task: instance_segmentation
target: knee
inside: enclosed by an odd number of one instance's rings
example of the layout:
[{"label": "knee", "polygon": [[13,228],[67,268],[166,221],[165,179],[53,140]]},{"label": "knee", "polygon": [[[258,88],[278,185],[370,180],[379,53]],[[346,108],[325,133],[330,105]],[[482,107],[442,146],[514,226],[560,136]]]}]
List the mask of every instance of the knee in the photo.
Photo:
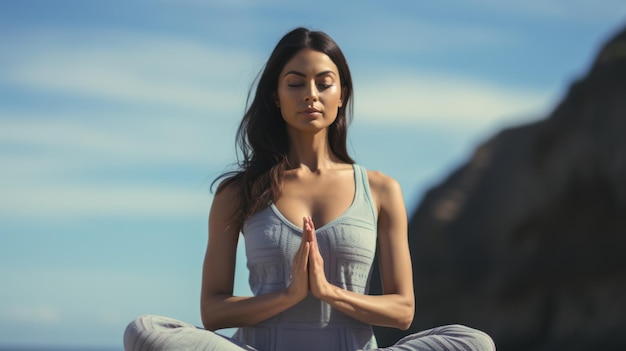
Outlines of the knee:
[{"label": "knee", "polygon": [[124,344],[124,349],[127,351],[141,351],[149,349],[152,342],[156,335],[166,329],[173,328],[177,321],[169,318],[155,315],[142,315],[130,322],[125,329],[123,340]]},{"label": "knee", "polygon": [[150,322],[151,316],[147,315],[143,315],[138,317],[129,323],[125,329],[123,338],[124,348],[127,351],[133,350],[137,350],[141,343],[139,342],[141,337],[147,329],[147,326],[151,324]]},{"label": "knee", "polygon": [[142,315],[131,322],[126,328],[124,334],[124,346],[126,351],[141,351],[153,349],[159,344],[170,338],[174,334],[178,334],[182,331],[197,329],[192,325],[173,318],[155,315]]},{"label": "knee", "polygon": [[459,324],[455,324],[455,325],[448,326],[453,329],[453,333],[463,337],[471,342],[471,343],[475,348],[475,350],[482,351],[496,351],[495,343],[491,337],[486,333],[480,330],[463,325]]},{"label": "knee", "polygon": [[478,330],[475,329],[476,333],[475,336],[475,340],[479,346],[480,350],[491,351],[496,351],[496,348],[494,340],[486,333],[482,331]]}]

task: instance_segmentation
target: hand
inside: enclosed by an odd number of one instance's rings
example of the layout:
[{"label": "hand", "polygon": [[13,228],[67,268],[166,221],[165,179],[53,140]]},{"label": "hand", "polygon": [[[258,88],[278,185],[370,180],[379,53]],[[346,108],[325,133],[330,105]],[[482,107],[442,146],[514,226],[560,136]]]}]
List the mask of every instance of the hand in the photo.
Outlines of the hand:
[{"label": "hand", "polygon": [[312,294],[319,299],[322,299],[327,296],[330,291],[331,287],[327,280],[324,270],[324,262],[320,252],[316,236],[313,222],[311,217],[304,217],[303,236],[303,241],[305,237],[310,244],[308,261],[309,265],[308,269],[309,283],[309,288]]},{"label": "hand", "polygon": [[294,257],[292,265],[291,283],[288,288],[288,293],[299,301],[303,299],[307,296],[309,289],[309,278],[308,269],[311,244],[308,236],[303,233],[300,245]]}]

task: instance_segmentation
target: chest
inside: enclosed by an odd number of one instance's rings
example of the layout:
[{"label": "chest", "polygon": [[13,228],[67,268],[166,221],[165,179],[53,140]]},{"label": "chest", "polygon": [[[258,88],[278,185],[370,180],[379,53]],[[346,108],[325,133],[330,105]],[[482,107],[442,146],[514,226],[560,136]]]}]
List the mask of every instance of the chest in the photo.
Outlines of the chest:
[{"label": "chest", "polygon": [[321,176],[314,175],[305,177],[289,176],[282,183],[280,196],[274,203],[276,207],[287,220],[301,226],[303,216],[311,216],[316,227],[321,227],[345,213],[354,201],[356,190],[355,176],[351,169]]},{"label": "chest", "polygon": [[[349,290],[362,293],[366,292],[377,242],[376,221],[366,202],[361,206],[353,206],[336,221],[318,229],[317,236],[320,252],[324,260],[324,268],[327,279],[334,284]],[[250,286],[255,295],[282,289],[289,284],[293,259],[302,241],[302,232],[298,227],[284,219],[273,205],[251,217],[244,226],[244,234],[248,269],[250,273]]]}]

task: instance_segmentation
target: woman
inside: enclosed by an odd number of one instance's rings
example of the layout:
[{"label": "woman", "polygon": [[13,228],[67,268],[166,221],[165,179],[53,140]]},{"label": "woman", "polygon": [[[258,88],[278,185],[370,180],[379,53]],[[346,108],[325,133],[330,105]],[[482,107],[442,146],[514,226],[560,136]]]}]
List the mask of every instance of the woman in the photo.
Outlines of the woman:
[{"label": "woman", "polygon": [[[378,348],[371,325],[389,326],[406,330],[413,320],[414,304],[411,263],[407,240],[407,217],[400,187],[395,180],[378,172],[367,171],[351,159],[346,150],[347,118],[352,99],[352,81],[346,60],[336,43],[324,33],[298,28],[285,35],[276,46],[259,79],[254,98],[241,123],[238,133],[238,142],[241,152],[240,170],[222,175],[209,216],[209,239],[204,263],[201,301],[202,329],[164,317],[142,316],[128,326],[125,336],[126,350],[234,350],[287,351],[302,350],[345,351]],[[408,336],[386,350],[495,350],[492,340],[485,333],[460,325],[441,327]],[[244,236],[253,297],[233,296],[236,249],[240,231]],[[384,295],[367,295],[373,258],[378,249]],[[211,331],[231,327],[239,328],[232,338],[223,337]]]}]

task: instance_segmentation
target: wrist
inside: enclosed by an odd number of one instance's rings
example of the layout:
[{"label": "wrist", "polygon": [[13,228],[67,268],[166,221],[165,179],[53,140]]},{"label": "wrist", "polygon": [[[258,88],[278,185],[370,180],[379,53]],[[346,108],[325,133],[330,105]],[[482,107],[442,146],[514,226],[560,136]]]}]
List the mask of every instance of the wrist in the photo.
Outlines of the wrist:
[{"label": "wrist", "polygon": [[291,286],[289,286],[283,290],[282,294],[284,297],[287,303],[291,305],[294,305],[301,301],[307,296],[308,292],[306,291],[300,291],[300,289],[296,289]]},{"label": "wrist", "polygon": [[315,296],[317,298],[325,302],[330,303],[331,301],[335,301],[337,298],[337,291],[339,288],[332,284],[326,281],[325,283],[320,285],[317,290]]}]

